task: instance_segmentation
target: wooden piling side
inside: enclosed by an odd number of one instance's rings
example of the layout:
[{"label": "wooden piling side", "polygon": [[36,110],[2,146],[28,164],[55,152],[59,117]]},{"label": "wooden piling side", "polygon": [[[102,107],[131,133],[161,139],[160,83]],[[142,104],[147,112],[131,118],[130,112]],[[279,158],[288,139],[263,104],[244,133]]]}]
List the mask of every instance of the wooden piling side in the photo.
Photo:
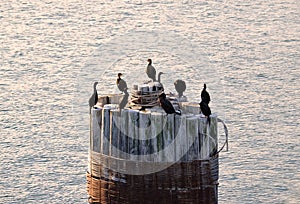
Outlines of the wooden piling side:
[{"label": "wooden piling side", "polygon": [[207,132],[208,123],[206,118],[202,117],[200,117],[199,124],[198,123],[199,128],[200,142],[200,159],[204,159],[208,157],[209,153],[209,138]]},{"label": "wooden piling side", "polygon": [[187,145],[189,147],[187,153],[187,160],[190,161],[197,159],[198,159],[199,149],[197,141],[198,137],[198,118],[194,116],[195,117],[188,117],[186,121],[186,125]]},{"label": "wooden piling side", "polygon": [[119,147],[121,131],[120,129],[121,127],[121,115],[119,109],[112,109],[110,112],[110,142],[109,155],[115,157],[119,157]]},{"label": "wooden piling side", "polygon": [[161,151],[163,146],[163,125],[164,127],[163,120],[163,114],[160,112],[152,112],[151,115],[151,133],[150,135],[152,136],[151,145],[153,152],[152,156],[151,161],[155,161],[155,162],[164,160],[163,159],[163,156]]},{"label": "wooden piling side", "polygon": [[[218,167],[218,154],[214,154],[218,147],[218,141],[217,116],[213,114],[209,126],[206,118],[199,114],[199,103],[180,103],[184,112],[181,116],[174,114],[165,114],[160,107],[155,107],[145,111],[125,109],[119,110],[117,104],[107,104],[98,109],[92,109],[91,118],[91,125],[89,169],[87,175],[88,185],[87,189],[90,196],[91,203],[194,203],[217,203]],[[121,93],[119,96],[109,96],[101,98],[101,104],[116,102],[122,97]],[[142,175],[121,174],[125,172],[142,172],[146,169],[153,169],[153,173]],[[165,168],[158,172],[154,171],[165,164]]]},{"label": "wooden piling side", "polygon": [[174,125],[175,121],[174,114],[168,114],[163,117],[163,125],[164,123],[163,132],[163,145],[165,145],[161,148],[164,150],[164,155],[163,161],[170,162],[174,162],[175,160],[175,155],[174,148],[170,148],[172,145],[174,141],[175,129]]},{"label": "wooden piling side", "polygon": [[93,118],[91,122],[92,124],[92,134],[91,143],[92,151],[94,151],[100,153],[101,135],[102,117],[102,108],[95,109],[93,108],[91,109],[92,117]]},{"label": "wooden piling side", "polygon": [[151,149],[153,148],[151,142],[151,137],[152,133],[151,132],[152,128],[151,124],[152,125],[151,115],[149,111],[140,111],[139,114],[139,136],[140,142],[139,151],[141,156],[140,159],[142,159],[144,161],[148,161],[152,160],[150,159]]},{"label": "wooden piling side", "polygon": [[137,110],[128,110],[128,149],[130,156],[130,160],[134,160],[136,161],[138,160],[139,152],[139,111]]},{"label": "wooden piling side", "polygon": [[123,159],[129,159],[128,150],[128,109],[122,109],[121,112],[121,134],[119,143],[120,151],[120,157]]}]

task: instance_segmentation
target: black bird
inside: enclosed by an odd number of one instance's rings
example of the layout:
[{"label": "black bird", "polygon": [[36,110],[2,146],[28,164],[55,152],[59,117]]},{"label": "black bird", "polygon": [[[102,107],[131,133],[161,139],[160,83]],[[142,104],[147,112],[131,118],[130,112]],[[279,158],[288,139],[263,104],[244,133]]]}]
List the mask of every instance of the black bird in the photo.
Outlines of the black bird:
[{"label": "black bird", "polygon": [[152,65],[152,60],[150,59],[148,59],[148,63],[149,62],[146,69],[146,73],[148,76],[150,78],[154,81],[156,81],[156,71],[154,67]]},{"label": "black bird", "polygon": [[128,102],[128,99],[129,95],[127,91],[127,88],[125,89],[124,90],[125,95],[123,96],[122,100],[119,105],[120,110],[123,109],[124,109],[124,108]]},{"label": "black bird", "polygon": [[118,87],[118,89],[122,92],[124,92],[125,89],[127,89],[127,84],[122,78],[121,80],[122,73],[118,73],[118,77],[116,83]]},{"label": "black bird", "polygon": [[207,103],[202,100],[199,104],[200,104],[200,109],[203,115],[205,115],[207,118],[209,126],[210,124],[210,118],[211,112],[210,108]]},{"label": "black bird", "polygon": [[210,96],[208,92],[206,90],[206,85],[204,82],[204,86],[203,89],[201,93],[201,100],[206,103],[209,104],[210,100]]},{"label": "black bird", "polygon": [[93,88],[93,90],[94,88],[93,93],[89,100],[90,112],[91,114],[91,108],[95,105],[97,104],[98,100],[98,96],[96,87],[98,83],[99,82],[94,82]]},{"label": "black bird", "polygon": [[186,89],[186,83],[182,80],[179,79],[174,82],[174,83],[176,91],[178,92],[178,96],[179,98],[183,96],[183,93]]},{"label": "black bird", "polygon": [[161,106],[167,114],[171,114],[175,113],[179,115],[181,115],[181,112],[179,111],[175,111],[174,107],[173,106],[170,101],[166,98],[166,94],[164,93],[163,93],[159,95],[159,101]]}]

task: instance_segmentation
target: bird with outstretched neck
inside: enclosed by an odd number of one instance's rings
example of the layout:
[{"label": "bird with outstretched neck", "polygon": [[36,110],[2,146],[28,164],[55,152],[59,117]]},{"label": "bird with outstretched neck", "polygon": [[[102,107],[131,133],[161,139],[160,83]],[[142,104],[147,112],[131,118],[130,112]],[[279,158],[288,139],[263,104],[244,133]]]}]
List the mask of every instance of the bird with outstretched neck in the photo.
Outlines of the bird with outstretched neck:
[{"label": "bird with outstretched neck", "polygon": [[127,84],[122,78],[121,80],[121,76],[124,75],[122,73],[118,73],[118,77],[116,83],[119,90],[123,93],[126,88],[127,90]]},{"label": "bird with outstretched neck", "polygon": [[175,111],[175,110],[171,102],[166,98],[166,94],[165,93],[161,93],[159,96],[159,101],[161,106],[167,114],[171,114],[175,113],[176,114],[181,115],[181,114],[180,110]]},{"label": "bird with outstretched neck", "polygon": [[206,90],[206,84],[204,83],[203,89],[201,93],[201,100],[206,103],[209,104],[210,100],[210,96],[208,92]]},{"label": "bird with outstretched neck", "polygon": [[181,98],[183,95],[183,93],[186,89],[186,83],[182,80],[179,79],[174,82],[175,88],[178,94],[178,98]]},{"label": "bird with outstretched neck", "polygon": [[161,83],[161,75],[165,73],[163,72],[159,72],[158,75],[158,82]]},{"label": "bird with outstretched neck", "polygon": [[97,104],[98,100],[98,96],[96,87],[98,83],[99,82],[94,82],[93,89],[93,93],[89,100],[90,114],[91,112],[91,108],[95,105]]}]

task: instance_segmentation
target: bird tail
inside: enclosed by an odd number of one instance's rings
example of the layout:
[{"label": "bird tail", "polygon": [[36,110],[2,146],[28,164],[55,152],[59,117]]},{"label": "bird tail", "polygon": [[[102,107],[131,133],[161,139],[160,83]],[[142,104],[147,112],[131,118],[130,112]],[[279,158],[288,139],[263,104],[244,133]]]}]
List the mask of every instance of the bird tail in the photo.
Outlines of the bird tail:
[{"label": "bird tail", "polygon": [[175,114],[180,115],[181,115],[181,110],[177,110],[176,109]]},{"label": "bird tail", "polygon": [[207,118],[208,125],[210,126],[211,122],[211,119],[209,115]]}]

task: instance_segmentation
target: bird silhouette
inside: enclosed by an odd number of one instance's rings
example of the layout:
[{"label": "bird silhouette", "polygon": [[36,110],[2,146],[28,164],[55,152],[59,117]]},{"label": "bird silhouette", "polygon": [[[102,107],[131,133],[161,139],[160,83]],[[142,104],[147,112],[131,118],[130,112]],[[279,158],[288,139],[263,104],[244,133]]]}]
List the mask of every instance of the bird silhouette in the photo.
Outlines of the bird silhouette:
[{"label": "bird silhouette", "polygon": [[127,90],[127,84],[122,78],[121,80],[121,76],[124,75],[122,73],[118,73],[118,77],[116,83],[119,90],[123,93],[126,88]]},{"label": "bird silhouette", "polygon": [[203,101],[202,101],[198,104],[200,105],[200,109],[203,115],[205,115],[207,118],[208,123],[210,126],[210,120],[211,110],[207,103]]},{"label": "bird silhouette", "polygon": [[150,59],[148,59],[148,64],[146,69],[146,73],[148,77],[154,81],[156,81],[156,70],[152,65],[152,60]]},{"label": "bird silhouette", "polygon": [[161,75],[165,73],[163,72],[159,72],[158,75],[158,82],[161,83]]},{"label": "bird silhouette", "polygon": [[203,89],[201,93],[201,100],[206,103],[209,104],[210,100],[210,96],[208,92],[206,90],[206,85],[204,82],[204,86]]},{"label": "bird silhouette", "polygon": [[174,82],[174,83],[176,91],[178,92],[178,96],[179,98],[183,96],[183,93],[186,89],[186,83],[182,80],[179,79]]},{"label": "bird silhouette", "polygon": [[181,112],[179,110],[177,111],[176,112],[171,102],[166,98],[166,94],[165,93],[161,93],[159,96],[159,101],[161,106],[167,114],[171,114],[175,113],[176,114],[181,115]]},{"label": "bird silhouette", "polygon": [[98,83],[99,82],[94,82],[93,89],[93,93],[89,100],[90,114],[91,112],[91,108],[95,105],[97,104],[98,100],[98,95],[96,87]]}]

